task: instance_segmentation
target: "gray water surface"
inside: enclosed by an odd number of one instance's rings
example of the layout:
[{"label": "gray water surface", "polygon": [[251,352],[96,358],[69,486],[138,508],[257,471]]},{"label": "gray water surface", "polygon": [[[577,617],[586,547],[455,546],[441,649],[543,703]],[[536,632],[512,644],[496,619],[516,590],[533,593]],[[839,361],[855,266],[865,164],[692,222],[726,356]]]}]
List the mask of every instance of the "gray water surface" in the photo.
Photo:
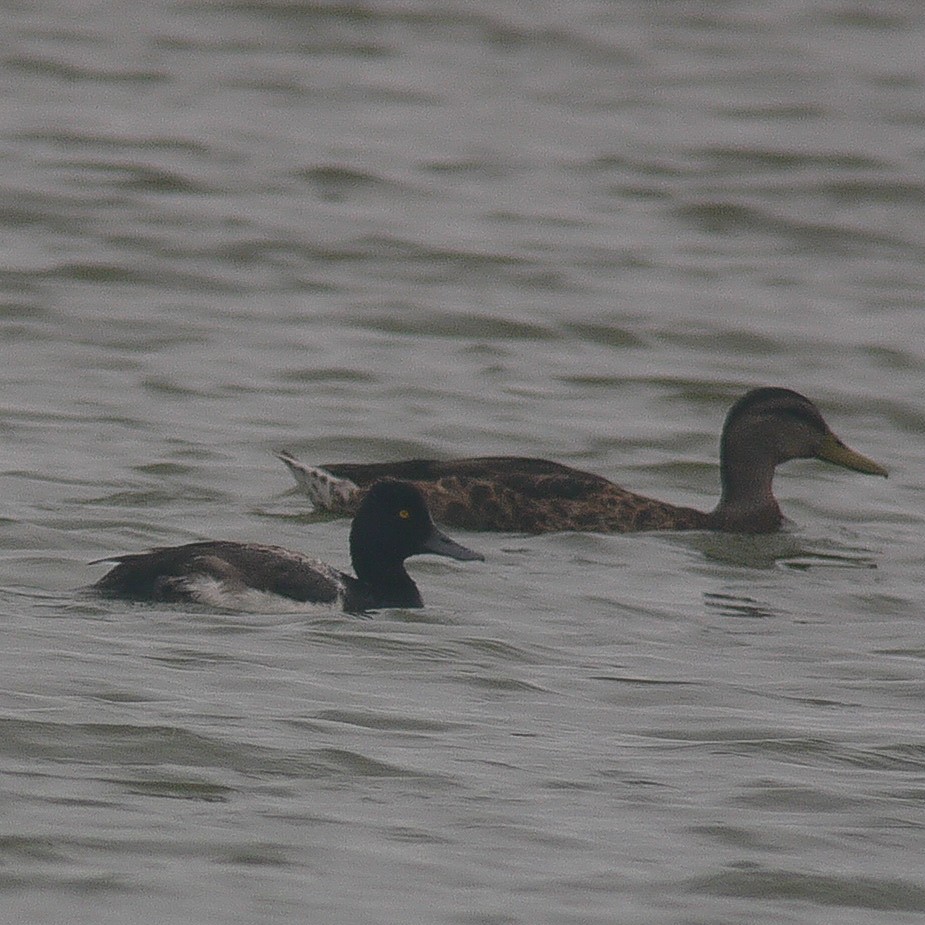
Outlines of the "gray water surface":
[{"label": "gray water surface", "polygon": [[[925,911],[925,638],[922,627],[925,319],[925,11],[919,3],[381,2],[35,2],[0,10],[0,350],[3,516],[0,522],[0,919],[18,923],[321,923],[869,925],[920,922]],[[347,522],[317,517],[272,452],[285,447],[310,462],[507,453],[560,459],[670,501],[709,508],[716,500],[718,430],[734,398],[758,384],[788,385],[812,397],[845,441],[892,470],[888,482],[806,461],[782,467],[775,488],[791,523],[775,537],[459,534],[486,562],[412,561],[427,606],[357,619],[319,608],[241,613],[119,604],[86,594],[104,555],[211,536],[278,543],[347,567]]]}]

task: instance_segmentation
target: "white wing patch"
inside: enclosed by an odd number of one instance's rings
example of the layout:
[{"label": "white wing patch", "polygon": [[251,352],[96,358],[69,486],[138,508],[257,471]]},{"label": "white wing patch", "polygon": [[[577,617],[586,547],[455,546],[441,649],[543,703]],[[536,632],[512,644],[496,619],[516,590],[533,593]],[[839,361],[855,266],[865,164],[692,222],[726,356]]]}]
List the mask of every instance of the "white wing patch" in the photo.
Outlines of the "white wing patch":
[{"label": "white wing patch", "polygon": [[273,614],[286,613],[314,613],[327,615],[341,612],[343,593],[339,594],[337,599],[329,603],[303,602],[277,594],[245,587],[210,576],[200,574],[174,579],[175,587],[187,595],[192,602],[216,609],[247,613]]}]

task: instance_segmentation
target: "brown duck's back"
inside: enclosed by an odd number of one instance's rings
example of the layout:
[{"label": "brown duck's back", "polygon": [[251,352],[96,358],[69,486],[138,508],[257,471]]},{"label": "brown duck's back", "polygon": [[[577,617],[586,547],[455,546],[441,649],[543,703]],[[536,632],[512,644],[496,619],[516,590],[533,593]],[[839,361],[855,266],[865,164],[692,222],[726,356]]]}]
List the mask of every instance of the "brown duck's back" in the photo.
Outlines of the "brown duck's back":
[{"label": "brown duck's back", "polygon": [[401,477],[412,481],[425,495],[435,521],[460,529],[536,533],[564,531],[629,532],[653,530],[709,529],[711,515],[689,508],[676,506],[627,491],[599,476],[542,459],[523,459],[507,457],[487,457],[448,461],[414,460],[396,463],[324,466],[337,477],[348,478],[362,487],[382,477]]},{"label": "brown duck's back", "polygon": [[362,488],[382,478],[394,478],[420,483],[433,482],[446,477],[470,478],[495,481],[522,476],[561,475],[571,479],[598,485],[612,485],[606,478],[555,462],[538,458],[501,456],[503,457],[475,457],[446,460],[420,459],[380,463],[346,463],[324,464],[322,468],[339,478],[347,478]]},{"label": "brown duck's back", "polygon": [[629,492],[613,484],[597,485],[578,484],[561,476],[526,477],[492,482],[452,477],[421,485],[435,518],[449,525],[464,529],[535,533],[565,531],[628,532],[657,530],[707,529],[710,515],[693,509],[678,507]]}]

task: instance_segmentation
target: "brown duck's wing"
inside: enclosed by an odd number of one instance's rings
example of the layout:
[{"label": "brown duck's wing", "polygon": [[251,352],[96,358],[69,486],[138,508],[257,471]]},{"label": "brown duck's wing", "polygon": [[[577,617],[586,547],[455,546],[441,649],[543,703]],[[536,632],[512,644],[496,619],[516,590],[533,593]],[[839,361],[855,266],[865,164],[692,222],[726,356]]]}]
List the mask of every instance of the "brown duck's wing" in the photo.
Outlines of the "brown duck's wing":
[{"label": "brown duck's wing", "polygon": [[571,474],[535,474],[511,472],[504,477],[497,477],[491,480],[455,475],[417,484],[424,493],[436,521],[462,529],[536,533],[564,531],[626,532],[652,530],[709,529],[709,515],[690,508],[679,507],[629,492],[598,477],[576,478]]},{"label": "brown duck's wing", "polygon": [[342,590],[344,576],[326,564],[279,547],[220,541],[208,541],[180,546],[159,548],[143,553],[112,557],[117,564],[93,586],[102,592],[138,600],[182,601],[198,599],[189,581],[198,577],[214,578],[235,591],[250,589],[272,593],[298,600],[328,603],[335,601]]},{"label": "brown duck's wing", "polygon": [[558,463],[539,458],[505,457],[477,457],[448,460],[418,459],[395,462],[364,464],[345,463],[327,464],[320,467],[339,478],[347,478],[362,488],[382,478],[392,478],[422,483],[433,482],[450,477],[476,479],[490,483],[523,476],[557,475],[578,481],[601,485],[612,484],[602,477]]},{"label": "brown duck's wing", "polygon": [[335,464],[322,467],[339,478],[349,479],[363,489],[380,478],[397,478],[413,482],[424,493],[434,519],[450,527],[473,530],[536,533],[564,531],[629,532],[648,530],[709,529],[709,515],[691,508],[679,507],[627,491],[598,475],[544,459],[516,457],[477,457],[444,461],[420,459],[378,464]]}]

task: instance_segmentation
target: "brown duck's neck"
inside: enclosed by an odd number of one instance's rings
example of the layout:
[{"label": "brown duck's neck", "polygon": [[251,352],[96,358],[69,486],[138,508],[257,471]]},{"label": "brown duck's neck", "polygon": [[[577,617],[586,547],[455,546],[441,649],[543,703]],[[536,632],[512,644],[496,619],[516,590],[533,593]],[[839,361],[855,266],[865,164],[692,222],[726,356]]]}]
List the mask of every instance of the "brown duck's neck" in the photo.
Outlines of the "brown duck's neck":
[{"label": "brown duck's neck", "polygon": [[716,529],[756,533],[769,532],[778,528],[783,519],[779,506],[773,494],[772,487],[775,465],[772,460],[753,457],[746,452],[726,446],[721,463],[722,494],[718,505],[710,515]]}]

